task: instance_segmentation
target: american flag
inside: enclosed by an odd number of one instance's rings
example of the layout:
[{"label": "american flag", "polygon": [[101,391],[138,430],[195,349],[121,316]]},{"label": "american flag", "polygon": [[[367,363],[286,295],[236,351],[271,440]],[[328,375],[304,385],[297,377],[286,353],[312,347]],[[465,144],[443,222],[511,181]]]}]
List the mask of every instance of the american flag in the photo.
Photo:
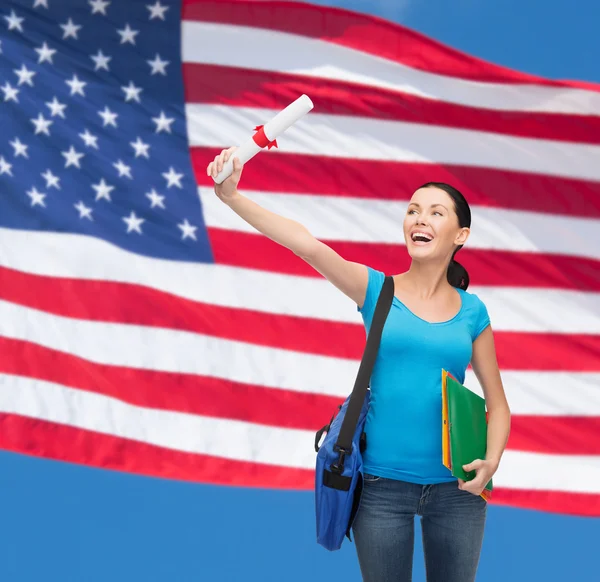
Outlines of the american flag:
[{"label": "american flag", "polygon": [[[583,515],[600,515],[600,86],[537,78],[480,61],[390,22],[353,12],[296,2],[257,0],[89,0],[4,0],[0,9],[0,447],[12,451],[140,474],[229,485],[311,490],[314,482],[314,434],[351,390],[366,336],[356,306],[295,255],[256,232],[216,198],[204,168],[222,148],[239,143],[304,92],[315,102],[315,109],[278,139],[279,148],[259,153],[244,169],[240,190],[267,208],[299,221],[343,256],[391,274],[408,268],[401,223],[409,195],[424,181],[447,181],[462,190],[473,207],[473,229],[460,260],[470,272],[472,290],[487,304],[495,334],[499,363],[513,416],[511,437],[495,482],[494,503]],[[481,390],[469,369],[466,385]]]}]

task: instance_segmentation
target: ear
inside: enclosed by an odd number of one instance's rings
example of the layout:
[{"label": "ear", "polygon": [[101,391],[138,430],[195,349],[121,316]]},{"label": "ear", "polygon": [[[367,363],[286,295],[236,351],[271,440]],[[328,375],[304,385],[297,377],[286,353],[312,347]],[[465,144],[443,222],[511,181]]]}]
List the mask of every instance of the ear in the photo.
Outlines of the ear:
[{"label": "ear", "polygon": [[468,238],[470,233],[470,228],[466,227],[463,227],[459,232],[456,238],[455,239],[454,243],[458,245],[464,245]]}]

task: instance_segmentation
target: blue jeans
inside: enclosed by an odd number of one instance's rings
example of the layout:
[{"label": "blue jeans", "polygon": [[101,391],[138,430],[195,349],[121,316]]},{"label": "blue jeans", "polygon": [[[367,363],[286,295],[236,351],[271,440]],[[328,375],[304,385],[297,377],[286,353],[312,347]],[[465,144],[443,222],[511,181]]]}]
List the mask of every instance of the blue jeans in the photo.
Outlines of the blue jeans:
[{"label": "blue jeans", "polygon": [[416,515],[421,516],[421,521],[426,570],[428,582],[471,582],[475,580],[482,544],[488,503],[480,497],[459,489],[457,482],[428,485],[421,485],[365,474],[361,503],[352,527],[360,567],[364,582],[410,582],[412,578],[414,543],[414,520]]}]

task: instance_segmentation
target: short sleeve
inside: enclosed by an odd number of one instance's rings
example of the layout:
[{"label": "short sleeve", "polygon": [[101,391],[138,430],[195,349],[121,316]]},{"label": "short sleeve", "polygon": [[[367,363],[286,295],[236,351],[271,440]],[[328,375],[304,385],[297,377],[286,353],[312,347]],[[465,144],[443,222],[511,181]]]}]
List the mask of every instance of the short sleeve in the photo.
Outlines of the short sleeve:
[{"label": "short sleeve", "polygon": [[368,283],[366,295],[362,308],[357,306],[357,310],[360,312],[367,327],[370,327],[374,312],[385,278],[385,274],[370,267],[367,267],[368,271]]},{"label": "short sleeve", "polygon": [[476,311],[477,315],[474,328],[473,342],[490,324],[490,318],[485,304],[475,295],[477,303],[477,309]]}]

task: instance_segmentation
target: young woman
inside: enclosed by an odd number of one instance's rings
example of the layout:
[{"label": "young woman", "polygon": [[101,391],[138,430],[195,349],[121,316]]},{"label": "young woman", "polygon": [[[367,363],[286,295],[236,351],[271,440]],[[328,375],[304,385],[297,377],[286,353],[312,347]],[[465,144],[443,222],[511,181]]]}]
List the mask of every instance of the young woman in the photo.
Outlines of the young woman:
[{"label": "young woman", "polygon": [[[416,190],[409,202],[403,225],[406,248],[412,260],[408,271],[394,276],[395,296],[387,320],[371,382],[371,403],[365,427],[367,446],[364,456],[364,486],[360,507],[353,525],[357,554],[363,578],[366,582],[403,582],[412,580],[415,514],[421,516],[427,582],[469,582],[475,580],[483,538],[487,506],[480,494],[497,469],[509,435],[510,414],[497,363],[493,336],[486,307],[477,296],[466,291],[470,281],[466,270],[453,258],[466,242],[470,233],[471,213],[467,202],[458,190],[444,183],[428,183]],[[303,225],[268,211],[239,193],[237,189],[243,166],[234,156],[233,174],[220,185],[215,185],[215,194],[238,215],[263,234],[294,252],[355,302],[368,331],[385,274],[370,267],[346,260],[325,244],[315,239]],[[475,459],[463,468],[476,471],[476,477],[468,483],[453,477],[441,462],[441,369],[446,369],[462,383],[469,362],[484,391],[489,417],[486,459]],[[223,150],[208,166],[207,175],[215,177],[236,149]]]}]

